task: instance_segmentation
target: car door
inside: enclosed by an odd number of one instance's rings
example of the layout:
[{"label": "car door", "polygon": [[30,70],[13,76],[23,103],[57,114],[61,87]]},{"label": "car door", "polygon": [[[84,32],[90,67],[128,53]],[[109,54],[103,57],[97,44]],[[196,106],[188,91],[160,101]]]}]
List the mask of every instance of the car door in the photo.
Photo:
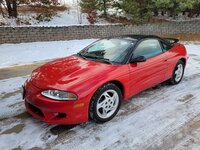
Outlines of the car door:
[{"label": "car door", "polygon": [[133,95],[141,91],[151,87],[164,81],[167,66],[166,61],[167,58],[165,53],[164,53],[159,40],[157,39],[146,39],[139,43],[138,45],[133,52],[133,57],[139,56],[143,56],[147,59],[146,60],[145,62],[131,63],[129,64],[130,76],[130,93]]}]

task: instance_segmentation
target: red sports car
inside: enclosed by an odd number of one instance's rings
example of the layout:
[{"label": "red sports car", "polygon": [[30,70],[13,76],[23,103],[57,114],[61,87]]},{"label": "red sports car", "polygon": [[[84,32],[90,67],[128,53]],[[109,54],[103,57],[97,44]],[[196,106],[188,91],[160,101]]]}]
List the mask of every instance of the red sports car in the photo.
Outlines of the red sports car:
[{"label": "red sports car", "polygon": [[27,111],[34,117],[47,123],[54,124],[76,124],[86,122],[90,118],[99,123],[103,123],[112,119],[118,112],[122,100],[127,100],[134,95],[142,91],[158,84],[164,81],[170,81],[171,84],[178,84],[182,79],[187,60],[187,54],[186,49],[183,44],[179,44],[177,39],[166,39],[155,36],[135,35],[115,37],[102,39],[95,42],[85,48],[77,54],[50,62],[33,71],[30,79],[25,82],[23,94]]}]

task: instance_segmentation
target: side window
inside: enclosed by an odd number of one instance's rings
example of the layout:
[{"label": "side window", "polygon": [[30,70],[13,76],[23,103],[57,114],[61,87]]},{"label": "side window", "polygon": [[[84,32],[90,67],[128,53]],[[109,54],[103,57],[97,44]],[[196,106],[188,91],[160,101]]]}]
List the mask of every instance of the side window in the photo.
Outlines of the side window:
[{"label": "side window", "polygon": [[137,56],[143,56],[148,59],[149,58],[153,57],[159,54],[163,53],[161,46],[158,40],[154,39],[150,39],[146,40],[140,43],[136,49],[135,48],[134,55]]}]

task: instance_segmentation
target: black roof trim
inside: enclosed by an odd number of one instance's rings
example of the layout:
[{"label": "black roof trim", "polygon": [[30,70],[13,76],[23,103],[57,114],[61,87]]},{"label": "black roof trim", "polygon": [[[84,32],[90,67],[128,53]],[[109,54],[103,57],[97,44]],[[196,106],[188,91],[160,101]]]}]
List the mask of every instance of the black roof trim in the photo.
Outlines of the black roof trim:
[{"label": "black roof trim", "polygon": [[158,36],[154,35],[144,35],[140,34],[142,35],[138,34],[127,34],[129,35],[124,35],[114,36],[106,37],[110,39],[113,38],[118,38],[127,39],[139,41],[143,39],[150,38],[155,38],[160,40],[166,44],[172,46],[173,44],[178,42],[180,40],[173,38],[162,38]]},{"label": "black roof trim", "polygon": [[123,35],[120,37],[127,37],[139,40],[146,38],[159,38],[160,40],[160,37],[155,35],[141,35],[137,34],[139,35],[136,34],[134,35]]},{"label": "black roof trim", "polygon": [[179,41],[179,39],[173,38],[163,38],[163,39],[168,41],[168,42],[172,44],[180,42]]},{"label": "black roof trim", "polygon": [[137,40],[138,41],[142,39],[148,38],[152,38],[163,39],[158,36],[154,35],[138,35],[140,34],[136,35],[138,34],[134,34],[132,35],[125,35],[113,36],[107,37],[108,39],[115,38],[120,38],[124,39],[129,38],[133,40]]}]

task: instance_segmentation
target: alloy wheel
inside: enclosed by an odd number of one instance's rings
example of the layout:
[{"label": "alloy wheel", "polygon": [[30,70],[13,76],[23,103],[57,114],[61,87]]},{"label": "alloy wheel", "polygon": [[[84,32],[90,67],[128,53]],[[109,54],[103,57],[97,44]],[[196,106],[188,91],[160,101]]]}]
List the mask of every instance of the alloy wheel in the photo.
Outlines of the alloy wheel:
[{"label": "alloy wheel", "polygon": [[97,114],[99,117],[104,119],[108,118],[114,114],[118,106],[119,102],[119,98],[118,93],[114,90],[108,90],[104,92],[99,98],[97,102]]}]

